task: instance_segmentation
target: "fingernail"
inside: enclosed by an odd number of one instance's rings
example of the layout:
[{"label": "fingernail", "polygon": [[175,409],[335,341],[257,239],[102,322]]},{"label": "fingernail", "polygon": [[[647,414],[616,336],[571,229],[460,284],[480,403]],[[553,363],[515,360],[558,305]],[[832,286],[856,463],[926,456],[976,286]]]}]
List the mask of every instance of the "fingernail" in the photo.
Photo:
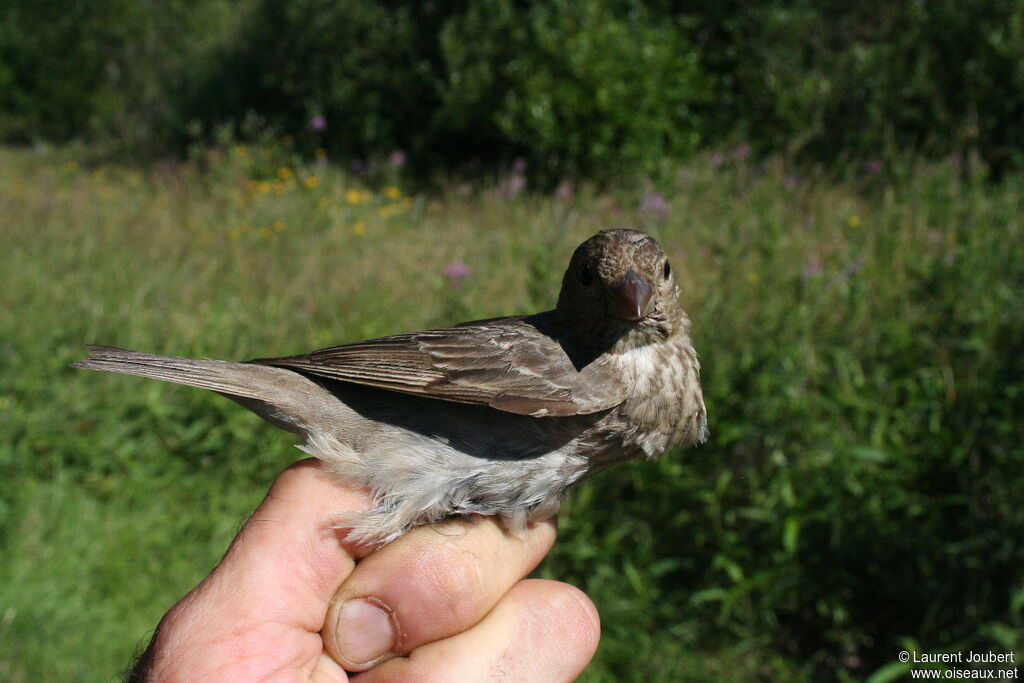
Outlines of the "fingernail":
[{"label": "fingernail", "polygon": [[358,598],[348,600],[342,604],[338,611],[335,631],[339,652],[353,664],[366,663],[392,651],[396,646],[396,631],[391,612],[385,609],[383,604],[372,598]]}]

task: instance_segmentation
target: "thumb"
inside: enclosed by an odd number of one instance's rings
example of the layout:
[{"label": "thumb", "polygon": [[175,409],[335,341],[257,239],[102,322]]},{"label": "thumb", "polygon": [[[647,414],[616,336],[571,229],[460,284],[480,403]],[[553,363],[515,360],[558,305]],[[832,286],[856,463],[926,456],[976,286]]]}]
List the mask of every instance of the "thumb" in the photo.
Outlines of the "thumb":
[{"label": "thumb", "polygon": [[366,510],[372,502],[367,492],[342,486],[316,460],[305,460],[292,465],[279,476],[263,501],[243,527],[218,566],[190,596],[190,600],[204,599],[216,604],[222,619],[239,625],[255,621],[263,623],[270,621],[315,632],[321,629],[328,605],[337,589],[352,571],[360,548],[344,542],[345,531],[332,528],[339,513]]}]

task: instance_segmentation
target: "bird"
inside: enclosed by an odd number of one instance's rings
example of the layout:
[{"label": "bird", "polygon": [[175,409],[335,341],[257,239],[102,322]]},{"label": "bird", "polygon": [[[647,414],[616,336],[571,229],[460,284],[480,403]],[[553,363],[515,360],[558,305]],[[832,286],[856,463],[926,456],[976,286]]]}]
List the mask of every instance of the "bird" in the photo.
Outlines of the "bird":
[{"label": "bird", "polygon": [[596,233],[577,247],[564,274],[555,308],[541,313],[471,321],[448,327],[358,341],[297,355],[234,362],[155,355],[107,346],[88,345],[88,356],[72,367],[136,375],[211,390],[236,401],[272,424],[301,436],[300,449],[321,461],[337,481],[370,490],[374,502],[368,511],[339,511],[337,527],[346,529],[347,540],[373,545],[389,543],[412,528],[451,517],[496,516],[510,533],[520,533],[530,523],[557,514],[567,486],[618,463],[635,459],[658,460],[669,448],[700,445],[709,436],[700,378],[700,364],[690,336],[690,320],[679,302],[679,287],[665,252],[653,238],[639,230],[613,229]]}]

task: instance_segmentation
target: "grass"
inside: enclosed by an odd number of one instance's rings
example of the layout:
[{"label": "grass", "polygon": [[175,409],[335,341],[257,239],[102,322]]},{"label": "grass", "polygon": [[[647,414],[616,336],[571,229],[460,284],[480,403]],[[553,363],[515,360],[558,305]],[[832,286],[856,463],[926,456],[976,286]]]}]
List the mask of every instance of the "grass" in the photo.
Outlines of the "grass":
[{"label": "grass", "polygon": [[[584,587],[603,614],[603,644],[585,680],[892,680],[906,672],[893,663],[900,648],[1021,650],[1024,596],[1022,403],[1024,399],[1024,177],[986,183],[949,166],[905,163],[868,178],[796,177],[781,159],[761,166],[695,162],[656,182],[599,191],[584,186],[568,199],[511,193],[508,184],[409,196],[382,170],[370,185],[331,168],[298,164],[284,150],[231,147],[188,164],[143,169],[85,164],[71,152],[0,149],[0,540],[0,678],[7,680],[107,680],[122,668],[168,606],[208,572],[276,474],[298,456],[289,437],[215,395],[155,382],[69,370],[88,341],[164,353],[233,359],[292,353],[349,340],[552,306],[567,257],[578,242],[600,229],[625,226],[645,228],[661,240],[672,259],[702,358],[713,438],[704,448],[610,471],[574,490],[562,516],[560,541],[539,573]],[[644,211],[643,192],[663,194],[669,210]],[[472,271],[458,284],[442,274],[456,260]]]}]

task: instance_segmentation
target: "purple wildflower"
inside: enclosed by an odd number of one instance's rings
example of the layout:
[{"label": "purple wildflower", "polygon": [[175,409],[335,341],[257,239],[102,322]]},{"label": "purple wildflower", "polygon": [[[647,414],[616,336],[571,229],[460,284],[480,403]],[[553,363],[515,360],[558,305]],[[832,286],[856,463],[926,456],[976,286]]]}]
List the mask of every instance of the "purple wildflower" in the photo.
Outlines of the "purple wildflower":
[{"label": "purple wildflower", "polygon": [[316,114],[310,119],[309,126],[312,131],[317,132],[321,132],[325,130],[327,126],[326,118],[321,114]]},{"label": "purple wildflower", "polygon": [[733,150],[732,155],[733,160],[740,162],[745,161],[750,158],[752,151],[751,146],[747,143],[742,143]]},{"label": "purple wildflower", "polygon": [[725,160],[725,155],[720,151],[712,151],[707,154],[706,157],[707,162],[711,168],[716,170],[722,166]]},{"label": "purple wildflower", "polygon": [[784,180],[784,184],[787,189],[793,190],[797,188],[800,184],[800,180],[798,176],[794,175],[787,175]]},{"label": "purple wildflower", "polygon": [[872,174],[877,174],[881,172],[884,167],[884,162],[880,159],[876,158],[870,160],[865,163],[865,167],[868,172]]},{"label": "purple wildflower", "polygon": [[462,284],[463,280],[470,275],[471,271],[470,267],[460,260],[454,260],[447,264],[442,271],[443,276],[453,288],[459,288]]},{"label": "purple wildflower", "polygon": [[555,198],[561,201],[571,200],[575,193],[575,186],[572,180],[564,180],[557,187],[554,194]]},{"label": "purple wildflower", "polygon": [[389,162],[393,167],[400,168],[406,164],[407,158],[405,152],[399,149],[397,149],[392,151],[389,157]]},{"label": "purple wildflower", "polygon": [[523,174],[527,167],[527,163],[525,159],[521,157],[517,157],[513,163],[513,171],[517,174]]},{"label": "purple wildflower", "polygon": [[500,191],[501,195],[506,199],[513,199],[526,187],[526,179],[524,175],[516,173],[507,178],[507,179],[502,185]]},{"label": "purple wildflower", "polygon": [[661,194],[654,192],[646,192],[643,196],[640,207],[641,211],[647,214],[656,220],[663,221],[667,219],[670,211],[670,207],[668,203]]}]

